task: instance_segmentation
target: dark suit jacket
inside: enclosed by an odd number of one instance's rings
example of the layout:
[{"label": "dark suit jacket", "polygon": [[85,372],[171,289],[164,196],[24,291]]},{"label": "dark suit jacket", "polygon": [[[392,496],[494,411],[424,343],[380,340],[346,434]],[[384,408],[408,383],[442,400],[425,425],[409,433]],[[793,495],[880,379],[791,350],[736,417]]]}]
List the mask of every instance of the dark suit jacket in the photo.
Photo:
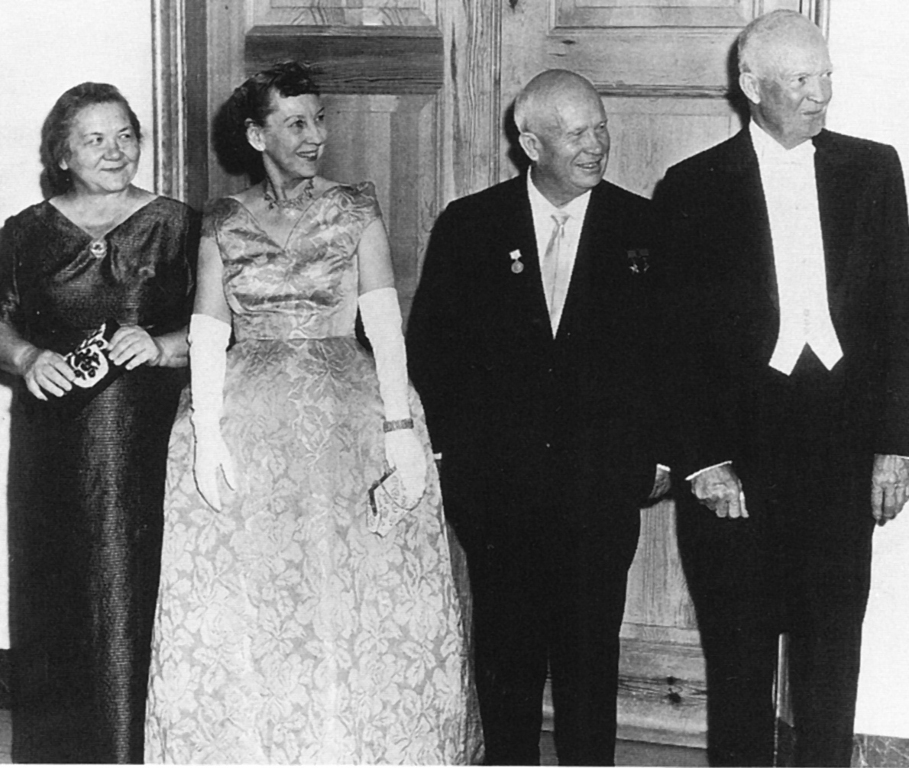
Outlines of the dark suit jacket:
[{"label": "dark suit jacket", "polygon": [[[570,457],[571,482],[590,483],[611,495],[642,501],[651,490],[659,452],[660,396],[655,393],[658,378],[652,357],[654,339],[648,309],[649,263],[637,257],[652,237],[648,201],[603,181],[592,192],[558,335],[553,340],[543,291],[526,180],[524,175],[450,204],[435,224],[409,322],[407,338],[410,374],[425,406],[433,447],[443,453],[443,465],[514,481],[528,488],[552,482],[553,456]],[[518,250],[524,270],[514,274],[511,253]]]},{"label": "dark suit jacket", "polygon": [[[689,472],[727,459],[745,464],[762,450],[755,442],[767,433],[765,421],[773,411],[763,399],[782,375],[767,366],[779,335],[779,311],[771,236],[756,154],[747,128],[732,138],[671,168],[657,191],[656,206],[665,237],[658,251],[668,262],[670,296],[676,300],[674,326],[680,333],[678,367],[689,372],[681,408],[691,416],[686,425],[689,453],[677,462]],[[844,355],[832,371],[842,382],[842,397],[830,419],[830,430],[858,453],[891,453],[909,455],[909,235],[904,184],[898,156],[892,147],[823,130],[814,140],[818,196],[831,315]]]}]

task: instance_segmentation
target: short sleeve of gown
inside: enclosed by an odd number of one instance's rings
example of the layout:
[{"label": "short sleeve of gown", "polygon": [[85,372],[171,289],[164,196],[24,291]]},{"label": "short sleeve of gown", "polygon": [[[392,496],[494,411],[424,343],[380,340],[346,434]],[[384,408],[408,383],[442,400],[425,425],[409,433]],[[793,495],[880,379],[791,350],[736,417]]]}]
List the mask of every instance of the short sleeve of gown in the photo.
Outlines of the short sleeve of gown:
[{"label": "short sleeve of gown", "polygon": [[0,233],[0,320],[16,327],[19,312],[20,302],[17,280],[17,267],[20,256],[20,230],[15,217],[7,219]]}]

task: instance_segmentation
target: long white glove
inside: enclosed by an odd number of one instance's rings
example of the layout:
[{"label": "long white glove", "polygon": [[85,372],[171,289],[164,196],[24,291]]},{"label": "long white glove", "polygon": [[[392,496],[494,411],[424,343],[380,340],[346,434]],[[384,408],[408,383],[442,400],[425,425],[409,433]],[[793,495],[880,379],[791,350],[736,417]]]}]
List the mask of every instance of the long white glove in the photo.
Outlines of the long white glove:
[{"label": "long white glove", "polygon": [[223,404],[223,391],[226,367],[226,349],[230,338],[231,328],[229,324],[205,314],[192,314],[188,336],[191,376],[192,413],[191,417],[195,438],[194,476],[197,488],[205,501],[216,510],[221,511],[221,502],[218,484],[218,474],[220,469],[230,489],[236,489],[235,470],[231,456],[222,436],[220,422]]},{"label": "long white glove", "polygon": [[[367,292],[359,297],[359,305],[365,332],[373,348],[380,390],[385,412],[385,441],[386,459],[390,467],[395,468],[399,474],[404,491],[405,505],[410,508],[416,505],[425,493],[427,464],[423,447],[413,428],[408,399],[408,380],[406,354],[402,329],[402,320],[396,291],[392,286]],[[401,428],[401,421],[411,426]]]}]

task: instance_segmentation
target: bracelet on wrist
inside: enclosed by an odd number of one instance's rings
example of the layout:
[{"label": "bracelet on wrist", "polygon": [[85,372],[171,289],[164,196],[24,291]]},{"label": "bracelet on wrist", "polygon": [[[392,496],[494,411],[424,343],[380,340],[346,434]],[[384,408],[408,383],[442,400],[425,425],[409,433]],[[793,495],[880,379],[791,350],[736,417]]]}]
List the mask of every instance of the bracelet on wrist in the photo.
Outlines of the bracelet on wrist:
[{"label": "bracelet on wrist", "polygon": [[395,420],[390,421],[386,420],[383,423],[383,432],[387,433],[399,430],[412,429],[414,428],[414,422],[412,418],[405,419]]}]

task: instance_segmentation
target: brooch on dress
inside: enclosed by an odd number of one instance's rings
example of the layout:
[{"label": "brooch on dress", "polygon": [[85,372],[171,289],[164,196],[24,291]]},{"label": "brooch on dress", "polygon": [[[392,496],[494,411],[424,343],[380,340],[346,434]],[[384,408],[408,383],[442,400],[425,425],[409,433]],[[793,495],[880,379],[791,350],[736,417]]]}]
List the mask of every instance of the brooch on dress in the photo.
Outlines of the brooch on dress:
[{"label": "brooch on dress", "polygon": [[522,255],[519,249],[516,249],[511,251],[509,255],[512,261],[511,270],[514,274],[520,274],[524,269],[524,264],[520,260]]},{"label": "brooch on dress", "polygon": [[92,240],[89,246],[89,251],[92,257],[96,259],[101,259],[106,255],[107,249],[106,241],[102,238]]}]

